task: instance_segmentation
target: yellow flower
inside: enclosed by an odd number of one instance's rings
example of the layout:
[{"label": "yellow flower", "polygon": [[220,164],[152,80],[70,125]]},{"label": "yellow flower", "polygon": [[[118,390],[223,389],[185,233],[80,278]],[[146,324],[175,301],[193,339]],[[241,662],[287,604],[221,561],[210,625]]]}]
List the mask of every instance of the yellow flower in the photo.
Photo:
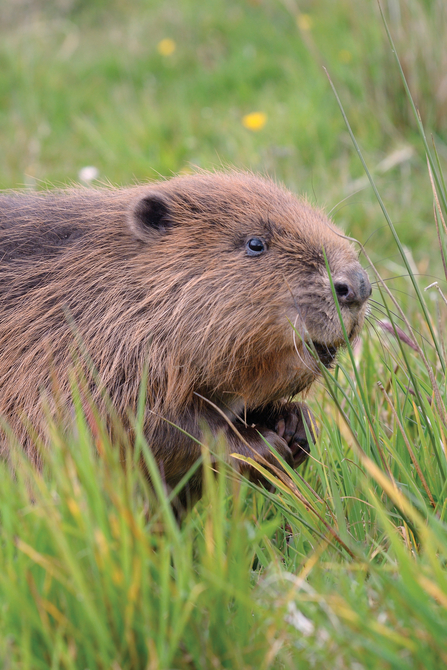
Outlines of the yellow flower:
[{"label": "yellow flower", "polygon": [[70,498],[67,501],[67,505],[72,515],[73,516],[77,518],[81,518],[82,516],[81,512],[77,503],[74,499]]},{"label": "yellow flower", "polygon": [[158,43],[157,48],[158,52],[163,56],[167,57],[172,55],[176,48],[176,44],[175,41],[169,38],[164,38]]},{"label": "yellow flower", "polygon": [[312,18],[309,14],[301,13],[297,15],[296,21],[299,29],[303,31],[309,31],[312,27],[313,22]]},{"label": "yellow flower", "polygon": [[262,112],[253,112],[246,115],[242,118],[242,123],[244,127],[250,130],[254,131],[258,131],[262,129],[265,125],[267,121],[267,115]]},{"label": "yellow flower", "polygon": [[341,49],[343,50],[340,50],[338,55],[339,59],[341,62],[346,64],[351,62],[352,60],[352,54],[349,50],[345,49]]}]

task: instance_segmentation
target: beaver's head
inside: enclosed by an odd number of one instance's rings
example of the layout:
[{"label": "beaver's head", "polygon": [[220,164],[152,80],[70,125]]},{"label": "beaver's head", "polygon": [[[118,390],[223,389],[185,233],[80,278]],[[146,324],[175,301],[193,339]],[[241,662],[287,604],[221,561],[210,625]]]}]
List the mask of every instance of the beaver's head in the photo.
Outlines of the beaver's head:
[{"label": "beaver's head", "polygon": [[[245,173],[230,172],[219,174],[201,173],[164,182],[145,192],[134,202],[129,218],[130,228],[140,244],[139,258],[142,280],[148,291],[154,291],[154,278],[162,283],[160,311],[164,313],[164,327],[158,330],[152,325],[152,338],[166,337],[166,355],[195,377],[198,386],[244,397],[248,404],[258,404],[306,389],[318,375],[318,367],[306,349],[304,342],[312,343],[323,364],[329,367],[345,339],[334,299],[328,266],[346,331],[350,340],[356,337],[363,323],[371,286],[352,246],[323,213],[271,181]],[[144,278],[145,257],[151,269],[151,277]]]}]

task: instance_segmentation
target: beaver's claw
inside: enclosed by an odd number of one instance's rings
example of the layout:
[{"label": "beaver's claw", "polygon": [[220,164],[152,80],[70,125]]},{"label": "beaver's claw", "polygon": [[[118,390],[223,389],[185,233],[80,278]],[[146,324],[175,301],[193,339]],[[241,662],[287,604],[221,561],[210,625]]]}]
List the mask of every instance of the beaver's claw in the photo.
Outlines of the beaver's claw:
[{"label": "beaver's claw", "polygon": [[297,467],[306,460],[310,452],[310,446],[307,437],[305,427],[305,421],[314,442],[316,438],[316,433],[315,422],[312,414],[308,407],[303,403],[287,403],[281,409],[280,415],[277,419],[275,426],[275,431],[277,435],[285,440],[291,450],[293,457],[293,468]]}]

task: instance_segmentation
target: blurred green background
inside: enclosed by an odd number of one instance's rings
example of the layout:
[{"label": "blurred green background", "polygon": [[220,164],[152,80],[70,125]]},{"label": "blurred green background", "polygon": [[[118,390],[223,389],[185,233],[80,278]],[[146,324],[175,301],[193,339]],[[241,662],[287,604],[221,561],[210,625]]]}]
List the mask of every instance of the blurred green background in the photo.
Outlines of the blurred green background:
[{"label": "blurred green background", "polygon": [[[375,232],[367,246],[378,262],[394,254],[381,214],[367,184],[324,71],[326,67],[338,91],[353,128],[404,243],[412,247],[421,272],[427,269],[433,231],[432,198],[424,158],[376,3],[372,0],[310,0],[298,3],[293,0],[109,0],[2,0],[0,7],[0,188],[59,186],[79,181],[84,167],[94,166],[99,181],[122,185],[190,170],[196,166],[211,169],[229,165],[272,174],[297,193],[306,193],[311,201],[335,211],[334,218],[346,231],[364,242]],[[442,160],[446,155],[447,84],[447,57],[445,47],[446,4],[437,0],[389,0],[383,3],[411,89],[428,131],[434,134]]]}]

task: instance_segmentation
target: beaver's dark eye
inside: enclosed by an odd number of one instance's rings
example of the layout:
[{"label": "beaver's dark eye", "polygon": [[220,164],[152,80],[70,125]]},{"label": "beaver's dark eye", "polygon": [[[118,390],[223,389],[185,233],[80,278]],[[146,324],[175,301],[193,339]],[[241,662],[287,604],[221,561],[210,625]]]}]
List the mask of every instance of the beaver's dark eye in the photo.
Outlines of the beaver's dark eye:
[{"label": "beaver's dark eye", "polygon": [[247,255],[252,256],[258,256],[266,250],[266,243],[260,238],[255,237],[249,239],[246,243],[246,251]]}]

